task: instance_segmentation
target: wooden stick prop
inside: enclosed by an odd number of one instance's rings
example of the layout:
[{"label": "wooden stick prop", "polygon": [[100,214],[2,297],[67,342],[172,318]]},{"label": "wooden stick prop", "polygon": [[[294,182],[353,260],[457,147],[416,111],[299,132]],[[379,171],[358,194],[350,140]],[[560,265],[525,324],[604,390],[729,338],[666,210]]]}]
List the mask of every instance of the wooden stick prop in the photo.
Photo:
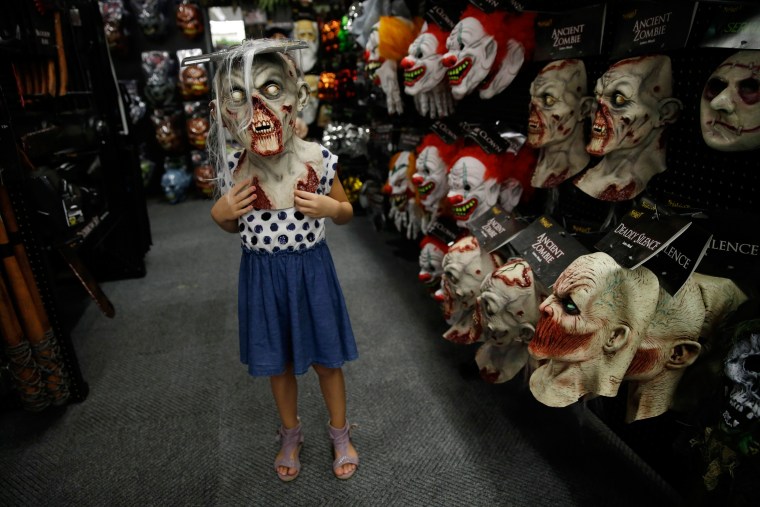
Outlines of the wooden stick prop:
[{"label": "wooden stick prop", "polygon": [[[13,254],[3,258],[3,263],[10,288],[16,302],[22,327],[44,378],[45,388],[52,399],[53,404],[60,405],[66,402],[70,394],[68,377],[64,369],[58,343],[51,326],[36,284],[29,260],[23,245],[20,241],[14,241]],[[13,234],[18,233],[18,227],[6,188],[0,185],[0,246],[10,245],[8,230]],[[6,230],[6,220],[9,226]]]},{"label": "wooden stick prop", "polygon": [[0,329],[5,353],[9,361],[10,371],[14,382],[14,386],[20,398],[22,404],[27,410],[38,411],[48,407],[50,400],[44,388],[39,367],[32,357],[30,344],[25,338],[22,331],[4,281],[0,275]]}]

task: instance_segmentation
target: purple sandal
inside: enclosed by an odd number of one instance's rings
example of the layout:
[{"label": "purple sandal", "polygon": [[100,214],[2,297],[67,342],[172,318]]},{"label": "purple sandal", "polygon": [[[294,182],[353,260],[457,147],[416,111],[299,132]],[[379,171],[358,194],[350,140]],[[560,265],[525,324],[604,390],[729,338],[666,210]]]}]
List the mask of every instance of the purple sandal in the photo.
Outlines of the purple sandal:
[{"label": "purple sandal", "polygon": [[[349,425],[347,421],[344,427],[337,429],[328,424],[329,435],[333,445],[336,457],[333,463],[333,470],[335,475],[338,479],[345,480],[351,478],[358,468],[359,462],[358,456],[354,457],[349,455],[348,445],[350,441],[350,430],[356,425]],[[350,472],[344,475],[338,475],[337,471],[339,467],[346,464],[355,464],[357,468]]]},{"label": "purple sandal", "polygon": [[[282,426],[278,429],[277,438],[281,443],[281,453],[282,457],[275,460],[274,467],[279,479],[285,482],[293,481],[300,474],[301,464],[299,458],[304,439],[301,429],[300,421],[297,426],[288,430]],[[297,469],[294,475],[280,474],[278,470],[280,466]]]}]

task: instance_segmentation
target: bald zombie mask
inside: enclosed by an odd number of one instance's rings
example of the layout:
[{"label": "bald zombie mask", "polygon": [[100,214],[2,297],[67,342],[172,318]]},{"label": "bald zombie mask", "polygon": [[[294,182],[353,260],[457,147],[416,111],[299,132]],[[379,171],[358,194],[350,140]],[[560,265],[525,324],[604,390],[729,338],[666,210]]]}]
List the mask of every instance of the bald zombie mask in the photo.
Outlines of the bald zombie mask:
[{"label": "bald zombie mask", "polygon": [[543,301],[539,308],[541,313],[534,336],[528,348],[530,354],[540,365],[530,377],[530,390],[538,400],[548,406],[559,407],[570,405],[585,395],[615,396],[657,305],[659,293],[659,284],[656,277],[650,270],[641,267],[630,271],[618,265],[608,254],[597,252],[577,258],[561,273],[554,286],[554,293]]},{"label": "bald zombie mask", "polygon": [[727,59],[712,73],[704,88],[700,105],[700,125],[704,141],[711,148],[721,151],[748,151],[760,148],[760,56],[757,51],[739,51]]},{"label": "bald zombie mask", "polygon": [[531,99],[527,142],[531,147],[539,149],[539,160],[531,181],[532,187],[551,188],[574,176],[586,167],[590,158],[585,148],[583,123],[590,113],[594,100],[587,94],[587,79],[585,65],[581,60],[560,60],[549,64],[541,70],[530,86]]},{"label": "bald zombie mask", "polygon": [[664,132],[666,126],[676,121],[682,107],[681,102],[672,97],[672,74],[670,57],[659,55],[626,59],[614,64],[597,81],[594,91],[596,102],[596,109],[591,134],[591,139],[586,148],[591,155],[605,157],[575,183],[582,191],[598,199],[609,201],[621,201],[634,198],[642,191],[653,176],[666,170]]},{"label": "bald zombie mask", "polygon": [[[215,79],[214,119],[216,123],[209,141],[219,172],[226,174],[232,169],[232,184],[251,177],[258,195],[252,206],[257,209],[282,209],[294,206],[294,189],[316,191],[321,175],[316,172],[321,168],[321,155],[319,145],[300,140],[294,133],[297,113],[304,108],[309,98],[309,88],[291,57],[283,52],[265,52],[286,42],[262,39],[248,42],[228,51],[220,63]],[[223,128],[245,149],[229,166],[224,157],[225,149]]]},{"label": "bald zombie mask", "polygon": [[485,277],[481,286],[481,292],[477,299],[476,318],[482,326],[485,342],[476,352],[476,361],[483,379],[492,383],[500,383],[510,380],[527,364],[529,357],[527,346],[533,336],[539,317],[539,305],[544,296],[544,291],[535,280],[530,266],[522,259],[512,259]]}]

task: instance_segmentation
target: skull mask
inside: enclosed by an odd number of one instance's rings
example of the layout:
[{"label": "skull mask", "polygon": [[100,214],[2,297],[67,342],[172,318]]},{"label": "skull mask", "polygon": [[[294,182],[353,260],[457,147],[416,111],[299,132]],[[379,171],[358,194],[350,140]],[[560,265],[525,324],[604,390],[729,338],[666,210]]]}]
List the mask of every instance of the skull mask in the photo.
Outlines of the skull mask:
[{"label": "skull mask", "polygon": [[752,332],[740,337],[728,353],[725,363],[725,373],[733,384],[729,397],[728,406],[723,414],[723,423],[729,431],[745,430],[756,424],[760,417],[760,355],[760,333]]},{"label": "skull mask", "polygon": [[760,60],[755,51],[740,51],[727,59],[712,74],[705,85],[700,106],[700,124],[704,140],[709,147],[721,151],[741,151],[754,150],[760,146]]}]

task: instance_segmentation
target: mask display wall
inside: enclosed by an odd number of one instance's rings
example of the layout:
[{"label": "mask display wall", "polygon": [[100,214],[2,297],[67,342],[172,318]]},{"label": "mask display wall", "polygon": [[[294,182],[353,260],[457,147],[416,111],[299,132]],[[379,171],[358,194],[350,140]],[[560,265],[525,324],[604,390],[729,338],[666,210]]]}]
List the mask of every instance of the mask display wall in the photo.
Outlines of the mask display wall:
[{"label": "mask display wall", "polygon": [[577,257],[560,275],[553,286],[553,293],[540,304],[541,315],[528,348],[530,355],[542,364],[530,376],[530,389],[537,400],[548,406],[559,407],[570,405],[585,395],[615,396],[651,320],[657,305],[660,290],[657,278],[650,270],[642,267],[632,270],[621,267],[607,253],[598,252]]},{"label": "mask display wall", "polygon": [[531,84],[530,89],[531,98],[527,142],[531,147],[539,149],[538,161],[531,180],[531,186],[541,188],[551,188],[576,175],[588,165],[590,156],[586,150],[586,141],[584,135],[584,122],[588,117],[593,106],[593,98],[587,95],[587,77],[584,63],[580,60],[569,59],[551,62],[542,69]]},{"label": "mask display wall", "polygon": [[393,155],[389,162],[388,179],[384,191],[390,197],[390,206],[389,217],[399,231],[405,233],[409,239],[414,239],[421,229],[423,212],[416,196],[415,188],[412,182],[412,175],[415,169],[415,152],[408,150],[404,150]]},{"label": "mask display wall", "polygon": [[[207,140],[211,160],[221,181],[219,192],[224,193],[236,182],[250,177],[257,190],[253,207],[257,209],[281,209],[294,207],[294,190],[299,189],[313,192],[317,190],[323,165],[321,149],[318,144],[304,141],[294,134],[297,115],[305,106],[309,97],[309,88],[299,73],[292,57],[284,52],[266,52],[272,48],[282,48],[288,41],[269,39],[248,40],[242,45],[226,51],[214,79],[214,121]],[[225,131],[243,148],[226,160]]]},{"label": "mask display wall", "polygon": [[700,104],[700,125],[703,138],[708,146],[716,150],[729,152],[754,150],[760,147],[760,51],[745,50],[733,54],[718,66],[706,82]]},{"label": "mask display wall", "polygon": [[539,304],[548,295],[533,275],[533,271],[525,260],[519,258],[510,260],[485,277],[481,285],[481,291],[477,299],[476,318],[481,324],[485,341],[478,350],[475,358],[482,377],[487,381],[493,383],[501,383],[512,379],[529,362],[528,345],[533,336],[540,315]]},{"label": "mask display wall", "polygon": [[592,155],[603,157],[600,162],[581,176],[575,183],[578,188],[595,198],[606,201],[620,201],[632,199],[642,192],[652,177],[666,170],[664,129],[678,118],[683,104],[677,99],[672,97],[672,75],[670,58],[662,54],[625,59],[615,63],[598,79],[594,90],[596,109],[587,151]]},{"label": "mask display wall", "polygon": [[446,69],[443,65],[442,60],[443,54],[447,51],[446,44],[447,33],[433,23],[425,23],[419,34],[410,45],[406,56],[399,62],[404,71],[404,92],[414,97],[416,110],[420,115],[434,119],[449,116],[454,110],[454,101],[446,77]]},{"label": "mask display wall", "polygon": [[451,326],[443,335],[445,339],[460,344],[470,344],[480,340],[482,333],[481,323],[476,317],[475,309],[481,285],[485,277],[501,265],[502,261],[498,255],[489,253],[481,249],[478,240],[473,236],[465,236],[450,247],[443,260],[442,286],[444,295],[444,314]]},{"label": "mask display wall", "polygon": [[463,12],[459,21],[450,32],[446,41],[447,52],[443,57],[442,64],[448,68],[447,74],[453,97],[458,100],[476,91],[482,99],[489,99],[505,90],[512,82],[525,61],[531,57],[534,42],[533,37],[533,23],[536,15],[532,13],[513,14],[502,11],[487,13],[469,4]]}]

